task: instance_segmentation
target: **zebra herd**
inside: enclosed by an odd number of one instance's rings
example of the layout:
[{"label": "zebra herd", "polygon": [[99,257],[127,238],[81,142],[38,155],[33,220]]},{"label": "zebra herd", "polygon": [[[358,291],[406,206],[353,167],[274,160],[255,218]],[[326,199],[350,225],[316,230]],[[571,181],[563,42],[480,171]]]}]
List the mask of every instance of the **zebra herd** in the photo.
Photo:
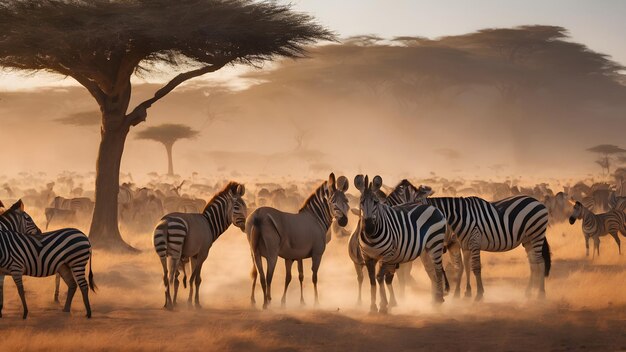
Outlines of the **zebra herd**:
[{"label": "zebra herd", "polygon": [[[504,252],[522,245],[526,250],[531,271],[527,295],[535,288],[541,298],[545,295],[544,276],[548,276],[551,264],[549,244],[545,236],[548,223],[548,211],[542,203],[529,196],[515,196],[494,203],[477,197],[433,198],[431,189],[423,186],[415,187],[405,179],[386,197],[381,190],[382,178],[356,175],[354,185],[360,193],[359,204],[359,223],[349,242],[350,258],[354,261],[359,281],[359,302],[363,267],[367,267],[371,288],[371,311],[385,312],[396,303],[392,283],[396,271],[402,264],[409,263],[420,257],[431,281],[433,302],[443,303],[445,274],[442,263],[443,254],[447,250],[450,254],[456,270],[455,297],[460,295],[461,272],[464,266],[467,278],[466,296],[471,296],[469,273],[473,272],[477,282],[476,300],[481,300],[484,293],[481,274],[480,251]],[[319,302],[317,286],[319,265],[329,239],[329,229],[334,220],[340,226],[346,226],[349,207],[347,195],[348,181],[344,176],[337,178],[331,173],[328,180],[322,183],[311,195],[297,213],[287,213],[271,207],[260,207],[246,217],[246,205],[242,198],[244,190],[243,185],[232,182],[211,200],[202,214],[169,214],[163,217],[154,231],[154,245],[163,266],[163,278],[165,286],[165,307],[172,310],[175,305],[179,271],[185,272],[186,263],[191,262],[191,280],[196,286],[195,304],[199,305],[198,292],[201,267],[213,242],[232,222],[246,233],[253,263],[251,303],[255,303],[255,287],[259,275],[263,294],[263,309],[267,308],[272,300],[271,288],[275,267],[279,257],[285,259],[286,275],[281,305],[285,305],[286,292],[291,280],[291,270],[294,261],[298,262],[298,269],[302,304],[303,259],[312,258],[312,278],[315,294],[315,304]],[[376,304],[378,283],[380,294],[380,306]],[[170,295],[170,284],[174,284],[174,300]],[[387,300],[386,290],[390,290],[391,300]],[[262,258],[266,258],[267,268],[263,267]],[[187,304],[192,304],[191,289]]]},{"label": "zebra herd", "polygon": [[[484,294],[481,272],[480,251],[499,252],[508,251],[522,245],[526,251],[531,272],[526,292],[528,296],[536,289],[540,298],[545,295],[544,278],[550,274],[551,254],[546,235],[548,212],[544,204],[529,196],[519,195],[493,202],[477,197],[433,197],[432,189],[402,180],[387,196],[381,189],[384,180],[379,176],[356,175],[353,184],[360,194],[358,210],[351,209],[360,219],[348,243],[348,251],[356,269],[360,301],[364,266],[370,279],[370,311],[384,313],[397,304],[392,284],[395,275],[411,267],[410,263],[420,257],[431,282],[432,300],[435,305],[444,302],[444,284],[449,282],[443,267],[443,256],[447,251],[453,265],[454,296],[460,296],[462,272],[467,276],[465,295],[471,297],[470,272],[474,275],[477,285],[475,300],[481,300]],[[203,265],[213,244],[233,224],[247,235],[252,262],[252,289],[250,300],[254,305],[256,281],[260,279],[263,296],[263,309],[269,308],[272,298],[271,286],[276,265],[279,257],[285,260],[286,275],[281,304],[285,306],[287,289],[292,279],[291,270],[294,262],[298,263],[301,301],[303,305],[303,259],[312,258],[312,277],[316,306],[318,302],[318,271],[329,239],[332,224],[342,227],[347,226],[350,210],[347,177],[331,175],[318,186],[297,212],[289,213],[270,207],[259,207],[249,214],[244,198],[245,186],[231,181],[209,201],[201,213],[171,213],[163,216],[156,226],[153,235],[153,244],[162,265],[166,309],[173,309],[177,301],[180,270],[184,275],[182,284],[186,285],[187,266],[190,270],[188,305],[200,307],[199,295]],[[57,275],[56,301],[58,297],[58,280],[63,278],[69,289],[63,311],[69,312],[76,289],[80,288],[88,318],[92,315],[87,290],[95,290],[91,265],[91,247],[88,237],[79,230],[68,228],[43,233],[24,209],[21,199],[7,210],[0,201],[0,318],[2,308],[4,275],[11,275],[16,284],[23,308],[23,319],[28,312],[22,279],[24,275],[38,277]],[[615,199],[616,209],[604,214],[595,215],[578,202],[574,204],[570,220],[582,219],[584,236],[595,239],[594,254],[599,252],[599,237],[609,233],[620,246],[618,231],[625,235],[626,199]],[[86,264],[91,267],[86,279]],[[381,299],[377,304],[377,288]]]}]

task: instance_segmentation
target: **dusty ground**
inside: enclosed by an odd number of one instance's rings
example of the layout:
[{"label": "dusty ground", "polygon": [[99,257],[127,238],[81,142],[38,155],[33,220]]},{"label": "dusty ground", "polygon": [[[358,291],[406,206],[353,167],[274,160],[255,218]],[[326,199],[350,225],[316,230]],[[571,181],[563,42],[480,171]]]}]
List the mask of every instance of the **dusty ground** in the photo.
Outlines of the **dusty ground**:
[{"label": "dusty ground", "polygon": [[[416,264],[413,270],[417,283],[391,314],[384,316],[368,314],[369,288],[364,286],[364,306],[356,306],[356,278],[346,250],[347,239],[333,239],[323,260],[320,275],[321,306],[314,309],[309,263],[305,263],[305,307],[300,307],[297,279],[290,286],[287,309],[279,308],[285,271],[280,266],[274,278],[272,309],[265,311],[250,306],[249,297],[251,263],[244,234],[232,228],[215,244],[204,268],[201,292],[202,310],[188,309],[185,302],[186,289],[183,293],[182,305],[174,312],[162,311],[163,291],[158,257],[151,251],[151,234],[132,235],[128,240],[143,251],[140,255],[115,255],[99,251],[94,253],[94,272],[99,291],[91,296],[94,315],[91,320],[85,319],[81,299],[75,299],[71,315],[61,312],[61,307],[52,303],[53,280],[28,278],[25,282],[31,316],[24,322],[21,318],[21,307],[12,280],[6,279],[4,316],[0,321],[0,351],[97,350],[193,351],[200,350],[346,351],[465,350],[469,351],[580,350],[616,351],[626,350],[626,256],[619,256],[612,239],[602,238],[602,258],[593,260],[584,257],[584,243],[578,225],[558,225],[548,232],[554,258],[552,274],[547,282],[548,297],[545,301],[527,300],[523,294],[529,271],[522,248],[503,254],[484,254],[483,269],[486,293],[484,302],[477,304],[470,300],[449,298],[440,309],[432,308],[429,303],[429,284],[421,266]],[[257,287],[257,301],[262,297]]]}]

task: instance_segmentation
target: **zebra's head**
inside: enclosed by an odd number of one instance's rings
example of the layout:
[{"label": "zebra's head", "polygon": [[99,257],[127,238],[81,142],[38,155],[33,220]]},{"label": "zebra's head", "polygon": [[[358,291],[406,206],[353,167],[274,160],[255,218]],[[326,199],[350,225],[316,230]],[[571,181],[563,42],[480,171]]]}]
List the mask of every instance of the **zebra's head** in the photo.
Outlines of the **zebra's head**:
[{"label": "zebra's head", "polygon": [[231,221],[234,225],[238,227],[244,232],[247,213],[247,207],[245,202],[242,197],[245,193],[245,186],[242,184],[238,184],[235,188],[230,191],[232,207],[231,217],[232,215]]},{"label": "zebra's head", "polygon": [[378,175],[373,178],[372,182],[369,182],[369,176],[357,175],[354,181],[355,186],[361,193],[360,201],[361,217],[363,228],[366,234],[373,234],[375,230],[378,219],[380,215],[380,207],[381,203],[380,199],[377,195],[377,191],[382,187],[382,178]]},{"label": "zebra's head", "polygon": [[34,221],[29,214],[24,211],[24,205],[21,199],[14,203],[10,208],[0,215],[1,221],[8,230],[15,231],[23,234],[30,235],[37,235],[41,234],[41,230],[37,226]]},{"label": "zebra's head", "polygon": [[337,220],[337,224],[342,227],[346,226],[348,221],[349,204],[348,199],[345,193],[349,187],[348,179],[343,175],[336,179],[334,173],[331,173],[327,182],[328,194],[328,204],[332,217]]},{"label": "zebra's head", "polygon": [[569,218],[569,223],[573,225],[577,219],[581,219],[583,215],[583,204],[578,201],[577,200],[574,204],[572,213]]},{"label": "zebra's head", "polygon": [[398,184],[390,194],[388,198],[391,202],[390,206],[391,205],[396,205],[406,203],[421,203],[425,202],[425,198],[429,197],[434,193],[431,187],[422,185],[415,187],[411,182],[405,179]]}]

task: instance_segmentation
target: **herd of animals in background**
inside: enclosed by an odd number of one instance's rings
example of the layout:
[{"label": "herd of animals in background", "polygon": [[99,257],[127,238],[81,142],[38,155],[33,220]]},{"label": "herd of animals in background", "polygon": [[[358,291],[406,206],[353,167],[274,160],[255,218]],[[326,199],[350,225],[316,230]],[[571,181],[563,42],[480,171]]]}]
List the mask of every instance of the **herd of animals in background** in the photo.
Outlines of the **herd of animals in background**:
[{"label": "herd of animals in background", "polygon": [[[449,290],[448,276],[455,285],[454,297],[460,296],[462,273],[466,274],[465,296],[471,296],[470,271],[474,274],[477,284],[476,301],[483,297],[480,251],[503,252],[522,245],[527,252],[531,273],[526,292],[536,289],[540,297],[545,295],[544,279],[551,270],[550,248],[545,234],[548,226],[568,220],[572,225],[580,218],[589,256],[589,238],[594,240],[593,256],[599,255],[600,236],[611,235],[622,253],[619,235],[626,236],[626,190],[619,181],[616,188],[606,184],[587,185],[580,182],[555,194],[546,183],[525,189],[509,183],[474,182],[470,185],[437,179],[439,193],[447,197],[435,197],[432,187],[414,185],[406,179],[393,188],[385,187],[380,176],[357,175],[352,183],[359,195],[350,194],[348,178],[330,173],[328,180],[319,183],[309,182],[303,188],[315,189],[308,197],[296,185],[256,184],[256,192],[246,192],[245,185],[235,182],[216,186],[186,181],[181,183],[155,182],[140,188],[129,182],[120,185],[119,204],[121,225],[130,228],[149,222],[155,225],[153,243],[162,265],[165,290],[165,308],[173,309],[177,299],[180,270],[187,277],[186,266],[190,267],[188,305],[200,306],[199,291],[202,267],[214,242],[232,223],[247,235],[252,261],[252,287],[251,300],[254,304],[256,280],[260,278],[263,295],[263,309],[271,303],[271,284],[278,257],[284,259],[286,270],[285,284],[281,302],[284,306],[293,263],[297,261],[302,305],[303,259],[312,258],[312,276],[316,305],[318,301],[317,273],[326,247],[332,236],[347,237],[349,258],[354,262],[358,285],[358,300],[360,304],[364,267],[370,280],[371,311],[387,312],[389,306],[397,305],[393,284],[394,275],[398,275],[401,292],[410,280],[411,262],[419,257],[431,281],[433,303],[443,303],[444,292]],[[0,193],[7,201],[19,194],[24,195],[7,209],[0,201],[0,318],[2,309],[4,275],[11,275],[16,284],[26,318],[28,312],[22,279],[23,275],[41,277],[56,275],[55,302],[58,298],[60,278],[69,286],[64,310],[69,313],[74,292],[80,287],[88,318],[92,315],[87,291],[96,289],[91,268],[86,279],[86,266],[91,264],[92,252],[88,237],[76,228],[63,228],[43,233],[24,209],[24,202],[34,209],[42,209],[46,219],[46,228],[55,223],[80,225],[90,217],[94,204],[91,193],[74,186],[70,176],[61,180],[70,190],[71,199],[56,195],[54,182],[47,183],[43,190],[12,188],[5,182]],[[452,273],[445,273],[442,263],[444,252],[450,256]],[[349,216],[354,229],[351,234],[347,227]],[[380,294],[380,302],[377,306],[377,286]]]}]

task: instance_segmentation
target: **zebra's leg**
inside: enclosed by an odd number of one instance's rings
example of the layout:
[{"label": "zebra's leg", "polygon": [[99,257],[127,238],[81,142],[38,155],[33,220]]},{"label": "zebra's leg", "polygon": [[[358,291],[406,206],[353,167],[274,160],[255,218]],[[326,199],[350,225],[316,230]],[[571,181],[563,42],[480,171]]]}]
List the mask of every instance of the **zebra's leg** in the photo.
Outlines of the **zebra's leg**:
[{"label": "zebra's leg", "polygon": [[435,267],[433,260],[428,252],[424,251],[420,256],[420,260],[421,260],[424,268],[431,282],[431,293],[433,297],[433,301],[435,300],[437,289],[437,281],[438,283]]},{"label": "zebra's leg", "polygon": [[482,300],[484,290],[482,282],[481,271],[480,253],[481,245],[481,232],[475,229],[472,233],[469,243],[469,246],[471,254],[471,268],[476,280],[477,290],[477,294],[474,301],[478,301]]},{"label": "zebra's leg", "polygon": [[472,258],[471,251],[468,249],[463,249],[462,251],[463,261],[463,265],[465,270],[466,280],[466,286],[465,297],[470,299],[472,295],[471,290],[470,280],[471,280],[470,274],[471,268],[471,256]]},{"label": "zebra's leg", "polygon": [[542,254],[542,247],[545,236],[539,236],[532,240],[523,244],[527,254],[531,272],[531,276],[529,282],[526,292],[526,296],[530,297],[533,286],[538,288],[538,297],[541,298],[545,297],[545,263]]},{"label": "zebra's leg", "polygon": [[[82,264],[78,264],[74,265],[69,269],[71,269],[71,273],[75,282],[78,286],[80,288],[84,304],[86,311],[86,317],[91,319],[91,310],[88,296],[88,292],[89,288],[88,283],[85,277],[86,263]],[[59,270],[63,278],[63,271]],[[68,296],[69,298],[69,291]]]},{"label": "zebra's leg", "polygon": [[[162,263],[163,275],[163,282],[165,286],[165,303],[163,308],[170,310],[173,309],[173,306],[170,293],[170,289],[169,285],[168,274],[167,257],[160,257],[161,265]],[[68,294],[69,296],[69,291]]]},{"label": "zebra's leg", "polygon": [[592,259],[596,258],[595,257],[595,255],[596,251],[599,258],[600,254],[600,241],[599,236],[595,235],[597,236],[593,236],[594,248],[594,252],[592,256]]},{"label": "zebra's leg", "polygon": [[376,261],[372,259],[366,259],[365,262],[369,277],[370,281],[371,289],[370,287],[371,297],[370,312],[373,313],[379,312],[376,303],[376,277],[375,273]]},{"label": "zebra's leg", "polygon": [[271,302],[272,298],[271,293],[271,284],[273,280],[274,271],[277,263],[278,258],[277,254],[273,255],[268,255],[267,262],[267,283],[266,281],[267,287],[267,297],[268,303]]},{"label": "zebra's leg", "polygon": [[189,285],[189,290],[188,299],[187,303],[189,309],[193,306],[194,282],[197,274],[198,259],[197,256],[195,256],[190,258],[191,274],[188,281]]},{"label": "zebra's leg", "polygon": [[322,257],[321,254],[320,255],[316,255],[312,256],[312,280],[314,287],[315,300],[314,304],[315,306],[319,306],[319,300],[317,284],[318,282],[318,272],[321,262]]},{"label": "zebra's leg", "polygon": [[589,255],[589,242],[590,236],[589,236],[585,234],[584,236],[585,240],[586,252],[586,257],[590,256]]},{"label": "zebra's leg", "polygon": [[399,297],[404,298],[406,290],[407,280],[407,265],[409,264],[404,263],[402,264],[401,264],[397,270],[397,279],[399,290]]},{"label": "zebra's leg", "polygon": [[60,266],[57,275],[61,276],[68,287],[68,293],[63,311],[70,313],[71,309],[72,300],[77,288],[77,284],[75,279],[69,267],[65,264]]},{"label": "zebra's leg", "polygon": [[379,286],[380,296],[381,296],[380,300],[381,300],[379,308],[379,313],[387,314],[388,310],[388,304],[384,282],[386,271],[386,265],[381,262],[378,273],[377,272],[376,279]]},{"label": "zebra's leg", "polygon": [[25,297],[25,293],[22,280],[22,273],[20,272],[12,272],[11,274],[17,288],[19,296],[23,306],[23,319],[27,319],[26,318],[28,314],[28,310],[26,301]]},{"label": "zebra's leg", "polygon": [[398,306],[393,287],[392,283],[394,278],[394,272],[390,270],[385,273],[385,283],[390,293],[390,298],[389,305],[390,307],[394,307]]},{"label": "zebra's leg", "polygon": [[173,306],[176,306],[177,304],[177,296],[180,283],[179,278],[180,273],[178,269],[177,269],[175,274],[174,283],[174,293],[172,302]]},{"label": "zebra's leg", "polygon": [[0,275],[0,318],[2,317],[3,301],[3,293],[4,279],[5,275],[1,274],[3,275]]},{"label": "zebra's leg", "polygon": [[455,286],[454,297],[459,299],[460,295],[460,289],[461,281],[463,274],[463,263],[462,259],[460,245],[456,242],[452,242],[448,247],[448,252],[451,258],[452,264],[454,271],[453,277],[455,282]]},{"label": "zebra's leg", "polygon": [[286,269],[285,285],[283,295],[281,299],[281,307],[285,309],[286,303],[286,295],[292,276],[291,269],[292,271],[293,260],[289,259],[285,259],[285,271]]},{"label": "zebra's leg", "polygon": [[364,277],[363,272],[363,265],[362,265],[358,263],[354,263],[355,270],[356,270],[358,286],[358,297],[357,304],[360,305],[362,304],[362,285]]},{"label": "zebra's leg", "polygon": [[196,288],[194,303],[195,303],[195,307],[196,309],[200,309],[202,308],[200,303],[199,296],[199,290],[202,280],[201,273],[202,267],[204,262],[208,256],[208,252],[207,254],[203,255],[197,259],[195,281],[194,279],[195,285],[195,290]]},{"label": "zebra's leg", "polygon": [[618,236],[617,230],[610,233],[610,234],[614,239],[618,246],[618,254],[621,255],[621,242]]},{"label": "zebra's leg", "polygon": [[258,251],[254,251],[253,254],[252,254],[256,269],[260,277],[260,281],[263,293],[263,309],[267,309],[268,305],[267,292],[267,288],[266,277],[263,268],[262,263],[262,259],[260,254]]},{"label": "zebra's leg", "polygon": [[54,297],[54,301],[55,303],[59,303],[60,285],[60,280],[61,278],[59,273],[56,273],[55,278],[55,286]]},{"label": "zebra's leg", "polygon": [[444,277],[445,273],[443,267],[443,249],[441,245],[432,249],[428,255],[432,264],[434,273],[434,280],[432,280],[433,290],[433,304],[438,305],[444,302]]},{"label": "zebra's leg", "polygon": [[255,288],[257,280],[258,273],[256,269],[256,266],[253,264],[251,271],[252,284],[251,295],[250,297],[251,301],[251,305],[255,306],[254,305],[256,304],[255,295]]},{"label": "zebra's leg", "polygon": [[300,294],[301,292],[300,302],[301,306],[305,306],[305,303],[303,295],[303,290],[304,272],[303,263],[302,259],[301,259],[297,261],[298,272],[299,274],[298,276],[300,284]]}]

